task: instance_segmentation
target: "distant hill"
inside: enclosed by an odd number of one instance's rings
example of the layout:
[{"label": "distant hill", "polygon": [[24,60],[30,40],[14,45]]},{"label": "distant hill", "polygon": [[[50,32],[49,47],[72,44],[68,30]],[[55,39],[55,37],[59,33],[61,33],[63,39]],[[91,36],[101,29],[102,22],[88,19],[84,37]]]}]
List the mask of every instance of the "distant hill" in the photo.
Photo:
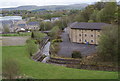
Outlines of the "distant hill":
[{"label": "distant hill", "polygon": [[118,4],[119,5],[120,5],[120,1],[116,3]]},{"label": "distant hill", "polygon": [[81,3],[83,4],[79,4],[65,5],[56,5],[44,6],[40,6],[30,5],[22,6],[11,8],[2,8],[2,10],[10,10],[8,11],[15,10],[28,10],[32,11],[30,10],[36,11],[49,10],[57,10],[70,9],[79,9],[80,10],[86,7],[87,6],[89,5],[85,3]]}]

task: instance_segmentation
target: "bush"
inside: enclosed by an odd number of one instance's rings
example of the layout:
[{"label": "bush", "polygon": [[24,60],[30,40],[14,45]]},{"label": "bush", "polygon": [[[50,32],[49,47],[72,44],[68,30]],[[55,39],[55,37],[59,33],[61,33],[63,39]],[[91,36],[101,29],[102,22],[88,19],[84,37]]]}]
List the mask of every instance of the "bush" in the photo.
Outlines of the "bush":
[{"label": "bush", "polygon": [[72,56],[72,58],[82,58],[81,52],[79,51],[73,51]]},{"label": "bush", "polygon": [[42,41],[42,40],[46,35],[47,37],[47,34],[39,32],[40,31],[33,31],[31,35],[31,38],[33,38],[37,40],[38,42]]},{"label": "bush", "polygon": [[18,75],[19,71],[19,67],[17,62],[15,62],[17,61],[12,59],[6,58],[8,59],[3,60],[3,67],[2,65],[3,71],[3,75],[2,76],[8,79],[13,79]]},{"label": "bush", "polygon": [[62,42],[62,39],[56,39],[52,40],[53,44],[55,42]]},{"label": "bush", "polygon": [[26,46],[27,50],[31,57],[36,51],[37,51],[37,48],[38,50],[36,43],[35,45],[35,40],[29,39],[25,42],[27,43]]}]

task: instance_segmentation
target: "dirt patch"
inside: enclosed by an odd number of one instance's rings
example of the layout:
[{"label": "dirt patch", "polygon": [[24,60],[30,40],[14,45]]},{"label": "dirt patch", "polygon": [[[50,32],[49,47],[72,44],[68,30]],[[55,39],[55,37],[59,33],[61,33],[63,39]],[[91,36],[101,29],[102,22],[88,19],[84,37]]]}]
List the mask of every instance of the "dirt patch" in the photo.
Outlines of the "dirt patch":
[{"label": "dirt patch", "polygon": [[30,37],[26,36],[24,37],[2,37],[2,46],[14,46],[25,45],[26,40]]}]

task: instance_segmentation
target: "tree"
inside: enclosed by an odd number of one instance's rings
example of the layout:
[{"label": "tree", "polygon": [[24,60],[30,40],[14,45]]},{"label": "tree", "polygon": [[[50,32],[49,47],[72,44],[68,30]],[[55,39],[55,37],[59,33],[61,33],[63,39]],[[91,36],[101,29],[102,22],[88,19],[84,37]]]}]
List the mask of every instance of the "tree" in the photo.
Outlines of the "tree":
[{"label": "tree", "polygon": [[117,61],[118,51],[118,26],[112,26],[114,25],[110,26],[106,26],[103,28],[101,36],[99,41],[98,50],[98,57],[103,61],[113,61],[111,62]]},{"label": "tree", "polygon": [[83,15],[81,13],[75,16],[75,21],[80,22],[87,22]]},{"label": "tree", "polygon": [[3,73],[3,77],[7,78],[8,79],[15,79],[15,78],[19,73],[19,67],[17,62],[16,61],[16,60],[8,58],[4,60],[3,61],[3,66],[2,64],[3,70],[2,68]]},{"label": "tree", "polygon": [[90,16],[90,20],[93,20],[95,23],[96,21],[98,10],[94,10],[94,11]]},{"label": "tree", "polygon": [[33,31],[34,39],[35,39],[40,43],[45,36],[47,36],[47,34],[39,32],[40,31]]},{"label": "tree", "polygon": [[52,23],[50,22],[41,22],[40,26],[40,30],[43,31],[47,31],[51,29],[52,29]]},{"label": "tree", "polygon": [[9,33],[10,31],[10,30],[8,25],[3,25],[3,32],[5,33]]},{"label": "tree", "polygon": [[32,30],[31,38],[34,38],[34,34]]},{"label": "tree", "polygon": [[79,22],[88,22],[90,18],[90,16],[93,12],[94,10],[94,6],[92,5],[87,6],[86,8],[76,15],[75,20]]},{"label": "tree", "polygon": [[97,2],[94,6],[95,9],[100,10],[104,8],[105,4],[105,2]]},{"label": "tree", "polygon": [[29,38],[26,42],[26,47],[27,51],[30,55],[31,57],[37,50],[37,45],[36,45],[34,40],[30,39]]},{"label": "tree", "polygon": [[73,51],[72,56],[72,58],[82,58],[81,52],[79,51]]},{"label": "tree", "polygon": [[97,17],[98,21],[102,22],[111,23],[112,23],[113,19],[114,21],[114,16],[117,6],[116,2],[106,2],[106,4],[104,8],[100,10]]},{"label": "tree", "polygon": [[53,39],[57,38],[59,34],[60,30],[58,26],[54,26],[51,30],[50,35]]}]

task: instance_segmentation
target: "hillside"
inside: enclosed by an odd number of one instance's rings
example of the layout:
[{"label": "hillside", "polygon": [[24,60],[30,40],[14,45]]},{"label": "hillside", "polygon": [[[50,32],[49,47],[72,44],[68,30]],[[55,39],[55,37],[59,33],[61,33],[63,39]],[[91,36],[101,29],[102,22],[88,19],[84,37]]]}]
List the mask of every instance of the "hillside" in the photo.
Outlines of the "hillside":
[{"label": "hillside", "polygon": [[57,10],[70,9],[79,9],[79,10],[84,8],[89,4],[81,3],[83,4],[79,4],[65,5],[56,5],[44,6],[40,6],[30,5],[22,6],[11,8],[3,8],[3,10],[10,10],[8,11],[15,10],[41,10],[39,9],[46,10]]},{"label": "hillside", "polygon": [[62,67],[64,66],[59,66],[50,64],[46,64],[38,62],[34,62],[34,61],[30,59],[26,51],[25,52],[25,47],[23,46],[3,46],[2,50],[3,52],[2,58],[4,62],[4,59],[11,58],[15,59],[18,63],[20,68],[20,71],[21,75],[25,74],[30,77],[32,77],[36,79],[115,79],[119,78],[117,76],[117,72],[100,71],[88,70],[77,69]]}]

